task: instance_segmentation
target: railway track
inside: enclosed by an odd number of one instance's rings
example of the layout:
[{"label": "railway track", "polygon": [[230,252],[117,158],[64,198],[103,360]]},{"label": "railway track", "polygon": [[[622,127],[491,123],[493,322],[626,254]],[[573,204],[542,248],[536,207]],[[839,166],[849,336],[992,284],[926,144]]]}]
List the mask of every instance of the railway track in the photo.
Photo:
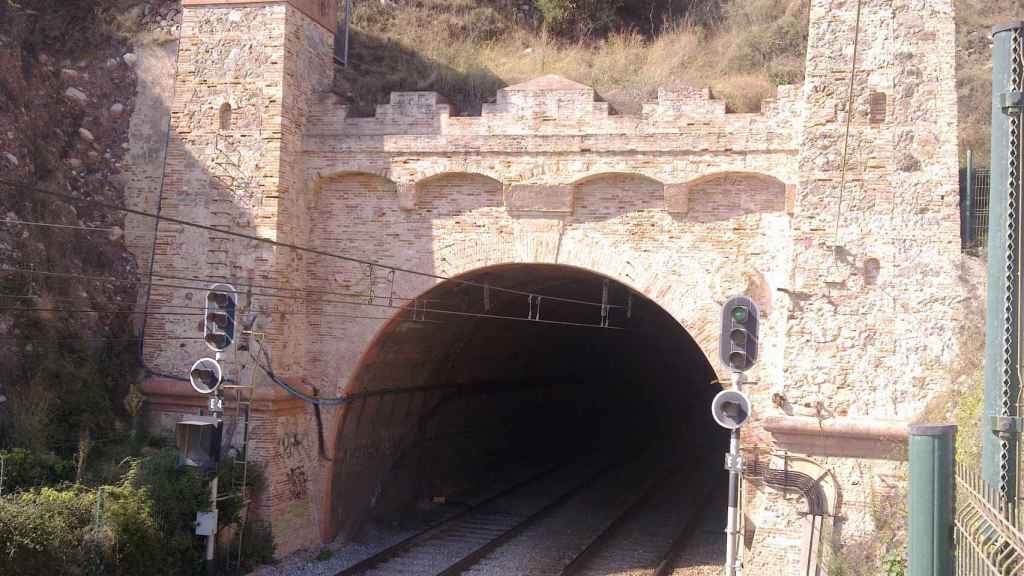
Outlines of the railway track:
[{"label": "railway track", "polygon": [[336,573],[336,576],[435,575],[458,575],[477,560],[549,514],[578,492],[616,467],[606,464],[600,466],[588,466],[583,474],[564,468],[551,469],[519,483],[365,559]]},{"label": "railway track", "polygon": [[643,500],[623,512],[588,549],[582,552],[573,562],[560,572],[559,576],[603,576],[609,574],[624,576],[667,576],[673,573],[677,560],[695,533],[702,517],[712,501],[713,490],[707,487],[701,489],[691,485],[684,473],[677,473],[651,489]]},{"label": "railway track", "polygon": [[[494,574],[526,574],[541,576],[577,576],[587,574],[625,573],[663,576],[670,573],[674,559],[691,535],[702,510],[709,498],[686,489],[685,475],[677,471],[652,473],[651,458],[647,455],[624,465],[591,465],[585,469],[554,469],[521,482],[368,558],[338,572],[335,576],[382,575],[488,576]],[[609,571],[617,561],[621,566]]]}]

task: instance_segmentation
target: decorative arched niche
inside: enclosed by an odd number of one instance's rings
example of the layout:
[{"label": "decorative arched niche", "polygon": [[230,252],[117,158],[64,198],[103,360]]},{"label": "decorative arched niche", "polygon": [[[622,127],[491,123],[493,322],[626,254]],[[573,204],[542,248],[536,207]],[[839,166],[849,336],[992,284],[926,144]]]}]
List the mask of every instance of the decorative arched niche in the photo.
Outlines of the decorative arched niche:
[{"label": "decorative arched niche", "polygon": [[666,198],[670,212],[686,215],[687,219],[705,222],[727,220],[752,214],[773,213],[783,213],[787,211],[787,185],[780,180],[770,175],[750,172],[722,172],[701,177],[684,184],[666,185]]}]

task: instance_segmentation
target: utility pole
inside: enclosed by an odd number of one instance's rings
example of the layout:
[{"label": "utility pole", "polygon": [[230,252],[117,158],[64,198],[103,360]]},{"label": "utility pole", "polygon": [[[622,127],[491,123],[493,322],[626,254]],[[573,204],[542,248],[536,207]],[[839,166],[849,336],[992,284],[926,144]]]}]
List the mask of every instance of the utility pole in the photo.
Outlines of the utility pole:
[{"label": "utility pole", "polygon": [[1022,426],[1019,416],[1020,362],[1021,278],[1020,256],[1024,232],[1021,228],[1022,181],[1021,150],[1024,126],[1024,64],[1024,22],[1014,22],[993,29],[993,48],[989,230],[987,252],[987,297],[984,407],[982,419],[982,478],[1003,497],[1003,514],[1008,512],[1017,495],[1017,447]]},{"label": "utility pole", "polygon": [[713,400],[711,408],[713,418],[722,427],[730,430],[730,446],[725,458],[725,468],[729,473],[729,483],[726,537],[726,551],[725,570],[726,576],[741,576],[742,571],[741,536],[740,522],[741,518],[741,488],[743,464],[740,452],[740,429],[751,413],[750,402],[741,389],[745,380],[744,372],[752,367],[756,361],[758,348],[758,307],[749,297],[738,296],[730,299],[723,308],[720,344],[720,360],[730,371],[731,389],[719,392]]}]

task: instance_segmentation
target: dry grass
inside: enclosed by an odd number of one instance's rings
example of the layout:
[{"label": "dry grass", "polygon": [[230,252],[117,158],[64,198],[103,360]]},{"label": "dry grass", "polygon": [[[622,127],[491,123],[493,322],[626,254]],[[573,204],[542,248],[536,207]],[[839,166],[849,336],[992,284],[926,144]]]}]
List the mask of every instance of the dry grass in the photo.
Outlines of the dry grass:
[{"label": "dry grass", "polygon": [[493,99],[498,88],[545,74],[558,74],[593,87],[620,112],[637,112],[642,102],[653,97],[658,86],[683,82],[701,87],[707,86],[725,99],[731,111],[758,111],[761,99],[772,94],[776,85],[801,82],[803,75],[803,58],[806,41],[806,0],[735,0],[724,4],[722,21],[708,28],[680,20],[651,39],[633,30],[620,31],[605,38],[572,42],[549,35],[527,17],[496,4],[466,0],[421,0],[382,4],[374,2],[354,4],[351,67],[342,73],[340,91],[349,94],[357,113],[367,114],[393,90],[434,90],[446,94],[461,114],[479,114],[480,103]]},{"label": "dry grass", "polygon": [[[534,14],[517,12],[509,0],[396,0],[354,3],[353,65],[339,76],[339,91],[349,94],[356,114],[371,115],[375,104],[386,101],[391,90],[435,90],[449,97],[460,114],[478,114],[481,102],[493,99],[498,88],[551,72],[593,86],[618,112],[636,113],[642,102],[653,97],[658,86],[683,82],[700,87],[708,86],[734,111],[756,111],[777,85],[802,82],[807,34],[807,0],[724,0],[700,3],[702,17],[677,12],[662,15],[661,24],[644,28],[648,36],[630,28],[600,39],[572,42],[547,35]],[[1023,0],[957,0],[957,67],[961,157],[971,148],[981,165],[988,164],[991,85],[990,29],[995,25],[1024,15]]]},{"label": "dry grass", "polygon": [[963,160],[968,149],[974,150],[976,161],[982,165],[989,164],[991,108],[991,30],[993,26],[1021,18],[1024,14],[1024,3],[1020,0],[956,0],[957,22],[957,79],[959,118],[960,153]]}]

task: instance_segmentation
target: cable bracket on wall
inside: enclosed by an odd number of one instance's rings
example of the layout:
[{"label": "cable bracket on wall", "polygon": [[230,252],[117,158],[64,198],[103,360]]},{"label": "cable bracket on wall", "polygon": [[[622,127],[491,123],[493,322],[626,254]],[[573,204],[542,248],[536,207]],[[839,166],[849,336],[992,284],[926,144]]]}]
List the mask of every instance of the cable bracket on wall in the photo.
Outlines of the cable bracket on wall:
[{"label": "cable bracket on wall", "polygon": [[608,297],[609,283],[607,279],[604,279],[602,286],[601,320],[600,327],[608,327],[609,313]]},{"label": "cable bracket on wall", "polygon": [[386,278],[388,285],[389,292],[388,297],[388,306],[391,307],[394,305],[395,293],[395,270],[391,269],[386,273]]},{"label": "cable bracket on wall", "polygon": [[542,297],[538,295],[529,294],[528,299],[528,307],[529,305],[528,316],[528,320],[540,320],[540,308]]},{"label": "cable bracket on wall", "polygon": [[376,272],[374,264],[366,264],[366,272],[368,281],[367,292],[367,303],[374,304],[375,296],[374,290],[376,281]]}]

